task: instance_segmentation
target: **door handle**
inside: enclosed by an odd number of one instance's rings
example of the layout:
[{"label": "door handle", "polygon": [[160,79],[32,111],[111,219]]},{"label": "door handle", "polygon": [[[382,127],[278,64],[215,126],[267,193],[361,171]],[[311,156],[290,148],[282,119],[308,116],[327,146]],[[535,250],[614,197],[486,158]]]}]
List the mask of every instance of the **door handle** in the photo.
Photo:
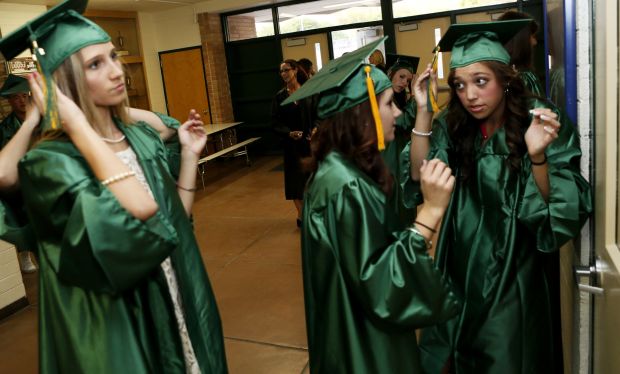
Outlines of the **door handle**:
[{"label": "door handle", "polygon": [[[605,290],[601,287],[597,287],[600,285],[599,279],[601,266],[599,257],[597,257],[594,265],[582,265],[574,266],[573,270],[574,270],[575,281],[577,285],[579,290],[595,295],[603,295]],[[580,283],[580,278],[589,278],[590,285]]]}]

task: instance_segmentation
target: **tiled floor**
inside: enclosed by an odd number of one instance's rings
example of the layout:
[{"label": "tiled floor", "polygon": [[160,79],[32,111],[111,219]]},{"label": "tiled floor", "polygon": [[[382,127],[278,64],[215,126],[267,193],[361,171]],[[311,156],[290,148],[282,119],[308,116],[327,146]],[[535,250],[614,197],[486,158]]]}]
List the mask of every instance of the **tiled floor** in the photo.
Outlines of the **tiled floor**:
[{"label": "tiled floor", "polygon": [[[307,353],[300,260],[299,232],[295,224],[296,213],[292,202],[284,201],[281,159],[277,157],[254,158],[254,164],[248,169],[241,159],[208,164],[206,189],[197,193],[194,209],[194,219],[196,234],[216,296],[223,322],[228,363],[230,373],[275,374],[296,374],[307,373]],[[0,322],[0,373],[35,373],[37,368],[37,322],[35,304]],[[31,302],[36,303],[36,275],[26,275],[25,280]]]}]

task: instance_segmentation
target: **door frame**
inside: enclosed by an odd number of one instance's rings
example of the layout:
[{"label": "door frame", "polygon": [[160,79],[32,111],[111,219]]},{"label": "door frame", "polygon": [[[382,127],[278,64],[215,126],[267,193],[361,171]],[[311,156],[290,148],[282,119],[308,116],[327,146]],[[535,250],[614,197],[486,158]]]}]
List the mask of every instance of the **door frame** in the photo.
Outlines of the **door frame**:
[{"label": "door frame", "polygon": [[209,112],[209,122],[213,123],[212,113],[211,108],[211,98],[209,94],[209,89],[208,82],[206,78],[205,65],[204,61],[204,57],[202,45],[197,46],[193,46],[176,49],[161,51],[158,52],[158,56],[160,71],[161,76],[165,102],[166,106],[166,110],[169,115],[168,101],[164,76],[163,66],[162,59],[162,55],[167,54],[185,51],[195,49],[199,49],[201,58],[202,67],[201,71],[203,76],[205,87]]}]

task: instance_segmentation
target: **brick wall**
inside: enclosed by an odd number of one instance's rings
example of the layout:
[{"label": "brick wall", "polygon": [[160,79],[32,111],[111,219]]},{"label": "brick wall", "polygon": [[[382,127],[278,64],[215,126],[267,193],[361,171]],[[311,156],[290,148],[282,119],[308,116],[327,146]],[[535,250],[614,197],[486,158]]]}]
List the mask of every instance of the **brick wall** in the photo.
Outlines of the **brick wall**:
[{"label": "brick wall", "polygon": [[255,19],[254,17],[244,16],[231,16],[227,17],[228,29],[229,40],[232,41],[253,38],[257,36],[256,32]]},{"label": "brick wall", "polygon": [[225,53],[224,44],[224,38],[219,14],[199,13],[197,17],[199,25],[205,65],[205,72],[207,81],[212,119],[213,123],[234,122],[232,105]]}]

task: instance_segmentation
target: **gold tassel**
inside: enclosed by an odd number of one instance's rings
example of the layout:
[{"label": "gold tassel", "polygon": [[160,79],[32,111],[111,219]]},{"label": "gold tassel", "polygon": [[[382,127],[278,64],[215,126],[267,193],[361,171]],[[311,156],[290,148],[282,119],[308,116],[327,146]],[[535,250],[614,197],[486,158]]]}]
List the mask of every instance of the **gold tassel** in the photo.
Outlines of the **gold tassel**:
[{"label": "gold tassel", "polygon": [[377,142],[379,151],[383,151],[385,148],[383,128],[380,116],[379,111],[378,105],[374,88],[374,84],[370,76],[371,68],[370,66],[367,66],[363,69],[366,73],[366,82],[368,91],[372,114],[375,122],[376,131],[377,135]]},{"label": "gold tassel", "polygon": [[[435,113],[439,112],[439,108],[436,95],[433,91],[437,89],[437,87],[433,87],[432,81],[429,77],[428,90],[428,100],[430,107],[426,109]],[[435,50],[433,61],[431,65],[432,72],[436,74],[438,69],[438,57],[440,49],[438,45]]]},{"label": "gold tassel", "polygon": [[34,54],[37,58],[37,70],[43,81],[43,91],[45,103],[45,112],[44,116],[47,120],[53,130],[59,129],[59,113],[58,113],[56,93],[53,87],[53,81],[50,75],[49,78],[42,69],[40,61],[43,55],[45,54],[42,48],[38,48],[36,41],[33,41],[33,47],[35,54]]}]

